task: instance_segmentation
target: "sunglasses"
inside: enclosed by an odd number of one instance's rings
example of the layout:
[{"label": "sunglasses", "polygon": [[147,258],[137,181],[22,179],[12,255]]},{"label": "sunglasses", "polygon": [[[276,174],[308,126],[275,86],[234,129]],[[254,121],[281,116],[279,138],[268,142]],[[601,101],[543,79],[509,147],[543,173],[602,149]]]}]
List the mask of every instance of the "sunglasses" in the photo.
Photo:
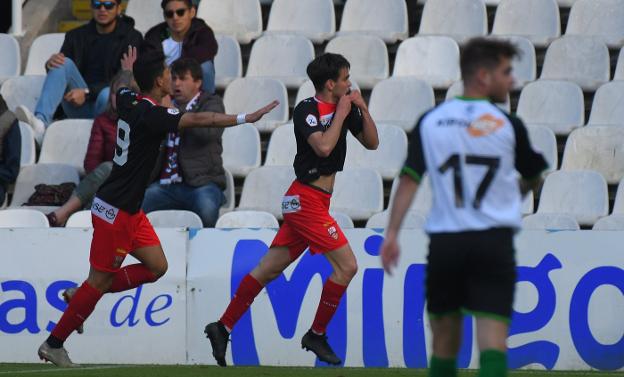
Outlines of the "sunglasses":
[{"label": "sunglasses", "polygon": [[91,7],[96,10],[101,8],[102,6],[107,10],[111,10],[117,6],[117,5],[116,1],[92,1],[91,3]]},{"label": "sunglasses", "polygon": [[183,17],[185,14],[189,9],[187,8],[181,8],[176,10],[172,10],[164,11],[164,13],[165,17],[170,19],[174,17],[174,14],[178,16],[179,17]]}]

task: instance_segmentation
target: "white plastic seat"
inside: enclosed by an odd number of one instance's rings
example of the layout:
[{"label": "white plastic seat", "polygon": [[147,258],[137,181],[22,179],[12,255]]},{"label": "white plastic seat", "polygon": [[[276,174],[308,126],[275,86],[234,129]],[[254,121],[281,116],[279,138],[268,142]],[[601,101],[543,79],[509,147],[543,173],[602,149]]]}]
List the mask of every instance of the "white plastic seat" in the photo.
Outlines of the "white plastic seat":
[{"label": "white plastic seat", "polygon": [[[425,217],[429,214],[433,201],[433,192],[431,186],[430,180],[427,174],[425,174],[419,185],[418,189],[408,211],[412,211],[424,217]],[[393,182],[388,205],[388,210],[392,209],[394,199],[399,182],[401,177],[396,177]]]},{"label": "white plastic seat", "polygon": [[36,149],[33,130],[31,126],[23,122],[19,122],[19,125],[21,137],[21,149],[20,164],[21,166],[33,164],[35,163],[36,155]]},{"label": "white plastic seat", "polygon": [[215,33],[231,35],[237,38],[238,42],[242,44],[248,44],[262,34],[262,12],[259,0],[202,0],[198,6],[197,17],[205,20],[208,25],[213,29]]},{"label": "white plastic seat", "polygon": [[[462,96],[464,91],[463,84],[463,80],[455,82],[447,91],[445,100],[449,100],[458,96]],[[510,100],[510,96],[508,93],[506,103],[495,103],[499,108],[506,112],[510,112],[511,107]]]},{"label": "white plastic seat", "polygon": [[[401,229],[422,229],[426,221],[425,217],[422,215],[410,210],[406,214],[401,225]],[[385,210],[370,217],[367,222],[365,228],[381,229],[385,229],[387,227],[389,218],[389,211]]]},{"label": "white plastic seat", "polygon": [[361,220],[367,220],[370,216],[383,210],[383,182],[381,176],[375,170],[364,168],[349,168],[337,173],[335,183],[334,190],[331,200],[331,210],[346,213],[354,221]]},{"label": "white plastic seat", "polygon": [[164,21],[162,9],[152,0],[130,0],[125,11],[128,16],[133,18],[135,22],[134,28],[143,34],[145,34],[148,30]]},{"label": "white plastic seat", "polygon": [[23,204],[28,201],[29,197],[35,192],[35,186],[38,184],[59,184],[67,182],[72,182],[78,185],[79,181],[79,176],[75,167],[69,165],[59,164],[45,164],[39,163],[39,164],[23,166],[20,170],[15,184],[15,188],[10,207],[19,207]]},{"label": "white plastic seat", "polygon": [[566,31],[566,35],[579,35],[594,36],[599,38],[610,47],[617,48],[624,46],[624,0],[579,0],[574,3],[570,12]]},{"label": "white plastic seat", "polygon": [[597,221],[592,228],[592,230],[599,231],[624,231],[624,214],[613,214],[612,215],[602,218]]},{"label": "white plastic seat", "polygon": [[49,223],[45,215],[39,211],[31,209],[5,209],[0,211],[0,228],[49,228]]},{"label": "white plastic seat", "polygon": [[259,121],[254,124],[260,132],[270,132],[280,125],[288,122],[288,96],[286,88],[280,81],[268,78],[247,78],[236,79],[229,84],[224,94],[224,104],[227,113],[234,114],[245,113],[254,111],[274,100],[278,100],[280,103],[277,107],[267,114]]},{"label": "white plastic seat", "polygon": [[498,6],[496,12],[492,31],[492,35],[498,35],[505,36],[512,35],[525,37],[532,42],[535,46],[543,48],[561,35],[560,16],[559,8],[555,0],[502,0]]},{"label": "white plastic seat", "polygon": [[340,29],[340,34],[354,32],[358,34],[370,34],[378,36],[387,43],[394,43],[400,40],[405,40],[408,36],[408,16],[406,4],[404,0],[387,0],[383,1],[375,0],[347,0],[344,7]]},{"label": "white plastic seat", "polygon": [[5,100],[9,109],[13,112],[18,105],[23,105],[33,112],[39,99],[46,76],[42,75],[28,75],[26,76],[19,76],[10,78],[4,82],[0,88],[0,94]]},{"label": "white plastic seat", "polygon": [[223,229],[246,228],[279,228],[279,224],[274,215],[268,212],[258,211],[234,211],[223,215],[218,219],[215,228]]},{"label": "white plastic seat", "polygon": [[525,230],[555,230],[559,231],[564,230],[580,230],[580,227],[574,216],[566,214],[548,213],[538,213],[524,217],[522,221],[522,228]]},{"label": "white plastic seat", "polygon": [[307,78],[306,70],[307,66],[315,57],[314,48],[309,39],[299,35],[272,34],[260,37],[253,45],[250,56],[247,71],[247,77],[269,77],[282,81],[286,87],[295,89],[299,87]]},{"label": "white plastic seat", "polygon": [[565,214],[573,216],[581,226],[591,226],[601,217],[607,216],[609,207],[607,183],[600,173],[593,171],[556,171],[551,173],[547,176],[541,192],[539,205],[537,213]]},{"label": "white plastic seat", "polygon": [[297,151],[296,148],[296,140],[294,132],[294,126],[292,122],[279,127],[272,132],[269,142],[264,166],[293,166],[294,159]]},{"label": "white plastic seat", "polygon": [[458,45],[454,40],[448,37],[440,36],[416,36],[408,39],[402,42],[397,51],[393,75],[396,76],[414,76],[428,83],[435,89],[446,89],[451,86],[453,82],[460,80],[460,71],[459,62],[460,54]]},{"label": "white plastic seat", "polygon": [[617,184],[624,176],[624,127],[594,126],[596,127],[586,127],[580,128],[574,131],[568,136],[564,152],[562,163],[562,170],[592,170],[601,173],[609,184]]},{"label": "white plastic seat", "polygon": [[402,77],[394,76],[380,82],[373,88],[370,98],[369,105],[369,110],[371,115],[375,121],[394,124],[409,132],[413,129],[421,115],[435,106],[435,98],[433,89],[430,84],[415,77],[406,76]]},{"label": "white plastic seat", "polygon": [[195,213],[191,211],[181,210],[159,210],[145,214],[154,228],[176,228],[180,227],[187,228],[203,228],[203,224],[201,218]]},{"label": "white plastic seat", "polygon": [[419,30],[419,35],[444,35],[453,38],[459,43],[465,43],[469,38],[486,35],[488,31],[486,6],[483,0],[436,0],[434,1],[429,1],[425,4]]},{"label": "white plastic seat", "polygon": [[560,7],[571,8],[576,1],[579,1],[577,0],[557,0],[557,2]]},{"label": "white plastic seat", "polygon": [[612,214],[620,214],[624,215],[624,179],[620,181],[618,185],[613,209]]},{"label": "white plastic seat", "polygon": [[222,155],[224,167],[230,171],[236,177],[244,177],[252,170],[260,166],[261,160],[261,156],[260,133],[254,125],[250,124],[244,124],[234,127],[230,127],[225,129],[222,137],[223,151]]},{"label": "white plastic seat", "polygon": [[239,205],[236,210],[252,210],[269,212],[279,219],[282,219],[282,211],[281,207],[283,197],[286,192],[295,178],[294,170],[292,166],[264,166],[250,172],[246,178],[243,187]]},{"label": "white plastic seat", "polygon": [[624,49],[623,47],[620,51],[617,64],[616,69],[614,76],[614,80],[624,80]]},{"label": "white plastic seat", "polygon": [[530,191],[525,197],[523,200],[522,205],[521,211],[523,216],[530,215],[534,213],[534,195],[532,191]]},{"label": "white plastic seat", "polygon": [[351,79],[357,82],[365,89],[372,89],[376,83],[388,77],[389,73],[389,61],[387,48],[385,43],[378,37],[367,35],[344,35],[332,39],[326,46],[325,51],[343,55],[350,63],[350,73]]},{"label": "white plastic seat", "polygon": [[[306,80],[298,89],[295,102],[295,106],[301,101],[310,97],[313,97],[316,93],[314,86],[311,80]],[[357,82],[353,80],[349,80],[351,81],[351,90],[361,90]]]},{"label": "white plastic seat", "polygon": [[610,82],[601,86],[596,92],[593,100],[591,112],[588,125],[624,125],[624,80]]},{"label": "white plastic seat", "polygon": [[347,214],[341,212],[333,211],[334,210],[330,211],[330,215],[334,218],[341,229],[351,229],[355,228],[353,221]]},{"label": "white plastic seat", "polygon": [[407,156],[408,139],[405,133],[400,127],[390,124],[377,123],[377,128],[379,140],[379,145],[377,150],[367,150],[350,132],[347,136],[347,154],[345,162],[345,168],[369,168],[375,170],[381,175],[383,179],[390,180],[394,178],[402,167]]},{"label": "white plastic seat", "polygon": [[533,124],[526,125],[530,141],[534,149],[542,154],[549,166],[547,171],[550,172],[557,170],[558,166],[558,153],[556,136],[552,130],[546,126]]},{"label": "white plastic seat", "polygon": [[52,123],[47,129],[44,138],[39,159],[39,163],[58,163],[70,165],[76,168],[82,176],[84,173],[84,161],[88,147],[93,121],[89,119],[67,119]]},{"label": "white plastic seat", "polygon": [[593,37],[579,36],[572,36],[568,35],[554,41],[550,45],[547,50],[540,79],[544,79],[573,81],[587,91],[594,91],[601,85],[609,81],[610,75],[610,59],[607,47],[602,41]]},{"label": "white plastic seat", "polygon": [[65,37],[65,33],[51,33],[49,34],[44,34],[37,37],[33,42],[28,53],[28,58],[25,70],[23,75],[46,75],[46,71],[45,64],[50,57],[54,54],[59,53],[64,42]]},{"label": "white plastic seat", "polygon": [[274,0],[271,6],[267,28],[267,32],[298,33],[310,39],[315,43],[321,43],[329,39],[335,34],[336,25],[333,0]]},{"label": "white plastic seat", "polygon": [[93,228],[91,210],[83,210],[74,213],[68,218],[65,227],[68,228]]},{"label": "white plastic seat", "polygon": [[215,79],[217,88],[222,89],[226,88],[228,84],[234,80],[234,79],[242,77],[243,71],[242,56],[240,46],[237,40],[233,37],[229,35],[216,35],[216,39],[218,44],[218,52],[214,60],[216,77]]},{"label": "white plastic seat", "polygon": [[10,77],[19,76],[21,69],[21,56],[19,44],[13,36],[8,34],[0,33],[0,51],[2,51],[2,55],[0,55],[0,84]]},{"label": "white plastic seat", "polygon": [[576,84],[572,82],[543,80],[538,81],[527,84],[522,91],[518,102],[517,113],[520,118],[528,124],[539,124],[544,125],[552,129],[557,135],[567,135],[575,128],[582,126],[584,123],[584,97],[581,88]]}]

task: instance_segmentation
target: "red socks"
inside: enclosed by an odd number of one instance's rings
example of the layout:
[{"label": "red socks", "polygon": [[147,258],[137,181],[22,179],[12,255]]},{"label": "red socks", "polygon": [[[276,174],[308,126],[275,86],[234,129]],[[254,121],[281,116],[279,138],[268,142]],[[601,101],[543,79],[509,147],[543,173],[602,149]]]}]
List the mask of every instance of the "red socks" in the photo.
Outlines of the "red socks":
[{"label": "red socks", "polygon": [[230,332],[234,326],[247,310],[254,300],[255,297],[259,294],[263,287],[254,277],[248,274],[242,280],[234,296],[220,320],[220,321]]},{"label": "red socks", "polygon": [[112,284],[108,291],[111,293],[124,291],[138,287],[142,284],[156,281],[156,277],[144,264],[133,264],[120,269],[114,276]]},{"label": "red socks", "polygon": [[340,285],[328,279],[324,284],[322,293],[316,315],[311,328],[314,333],[319,334],[325,334],[327,325],[335,313],[342,297],[347,289],[347,286]]},{"label": "red socks", "polygon": [[69,335],[87,319],[93,311],[97,303],[103,295],[103,293],[92,287],[85,281],[76,292],[69,303],[67,308],[58,323],[52,331],[51,335],[60,340],[65,341]]}]

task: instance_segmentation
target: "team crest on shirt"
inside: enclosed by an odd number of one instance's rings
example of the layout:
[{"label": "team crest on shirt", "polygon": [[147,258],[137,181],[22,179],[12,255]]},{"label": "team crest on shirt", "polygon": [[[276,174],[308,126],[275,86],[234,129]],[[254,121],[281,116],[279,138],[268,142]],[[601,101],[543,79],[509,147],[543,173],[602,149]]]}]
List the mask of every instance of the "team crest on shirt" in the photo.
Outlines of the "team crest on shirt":
[{"label": "team crest on shirt", "polygon": [[318,121],[316,117],[314,115],[310,114],[306,117],[306,122],[309,126],[314,127],[318,125]]},{"label": "team crest on shirt", "polygon": [[491,114],[485,114],[480,117],[471,123],[467,129],[469,134],[474,137],[481,137],[486,136],[494,132],[503,127],[505,121]]},{"label": "team crest on shirt", "polygon": [[286,214],[287,213],[293,213],[298,212],[301,208],[300,197],[299,195],[295,195],[293,196],[284,196],[282,203],[282,213]]},{"label": "team crest on shirt", "polygon": [[335,226],[330,226],[327,230],[330,236],[331,237],[336,240],[338,240],[338,234],[337,230]]},{"label": "team crest on shirt", "polygon": [[173,108],[169,108],[168,107],[167,112],[172,115],[176,115],[180,113],[181,112],[177,109]]}]

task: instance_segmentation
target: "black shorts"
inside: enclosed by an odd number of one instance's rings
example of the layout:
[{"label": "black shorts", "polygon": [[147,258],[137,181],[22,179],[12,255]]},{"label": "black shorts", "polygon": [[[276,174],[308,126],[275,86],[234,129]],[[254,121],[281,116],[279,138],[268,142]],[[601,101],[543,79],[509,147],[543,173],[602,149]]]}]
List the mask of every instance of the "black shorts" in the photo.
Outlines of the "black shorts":
[{"label": "black shorts", "polygon": [[427,310],[432,318],[463,312],[480,317],[488,317],[508,322],[511,318],[516,278],[516,267],[513,243],[513,230],[506,228],[456,233],[441,233],[431,234],[426,275],[426,288]]}]

